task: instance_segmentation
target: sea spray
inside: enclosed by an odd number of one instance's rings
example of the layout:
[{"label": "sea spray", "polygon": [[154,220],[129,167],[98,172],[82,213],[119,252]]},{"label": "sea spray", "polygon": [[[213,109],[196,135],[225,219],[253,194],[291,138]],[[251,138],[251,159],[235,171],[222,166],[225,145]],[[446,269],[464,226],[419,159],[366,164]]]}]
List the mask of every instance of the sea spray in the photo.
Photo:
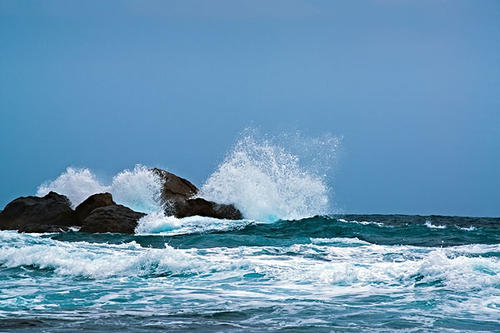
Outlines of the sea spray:
[{"label": "sea spray", "polygon": [[97,178],[89,169],[68,167],[59,177],[52,181],[50,181],[40,185],[36,193],[37,196],[43,196],[52,191],[62,194],[68,197],[71,202],[73,207],[77,206],[89,196],[93,194],[109,191],[109,186],[105,186],[100,183]]},{"label": "sea spray", "polygon": [[[310,216],[329,213],[329,189],[326,183],[326,175],[320,172],[321,168],[317,165],[325,161],[319,159],[318,149],[325,151],[329,156],[334,155],[339,141],[335,138],[330,137],[326,140],[315,139],[307,142],[312,144],[309,149],[316,152],[317,163],[304,168],[298,155],[294,154],[273,141],[281,141],[266,138],[258,139],[255,134],[246,131],[237,142],[232,150],[202,187],[199,196],[214,201],[224,203],[234,203],[242,212],[246,218],[261,221],[274,221],[280,219],[297,219]],[[301,146],[301,151],[305,151],[305,146]]]},{"label": "sea spray", "polygon": [[38,189],[36,195],[43,196],[49,192],[53,191],[67,196],[75,207],[91,195],[96,193],[109,192],[112,194],[115,201],[137,211],[149,213],[159,211],[162,209],[159,198],[162,184],[161,179],[148,168],[142,165],[136,165],[133,170],[124,170],[113,177],[111,184],[107,185],[101,183],[93,173],[89,169],[83,168],[81,169],[69,167],[58,178],[53,181],[42,184]]},{"label": "sea spray", "polygon": [[[338,138],[329,135],[313,138],[304,136],[299,132],[283,134],[276,137],[263,137],[258,135],[255,130],[247,129],[213,174],[208,179],[201,189],[199,196],[220,203],[234,203],[242,212],[245,218],[253,220],[267,222],[282,219],[298,219],[319,214],[326,214],[331,212],[329,196],[330,190],[326,180],[326,173],[334,160],[339,142]],[[117,203],[125,205],[135,210],[151,214],[140,222],[138,229],[140,233],[169,231],[180,226],[180,221],[167,218],[164,214],[160,198],[162,184],[160,178],[146,166],[136,165],[134,169],[123,171],[114,176],[111,182],[107,184],[99,180],[89,169],[68,167],[57,179],[43,184],[38,188],[37,195],[42,196],[51,191],[66,195],[75,207],[92,194],[106,192],[110,192]]]}]

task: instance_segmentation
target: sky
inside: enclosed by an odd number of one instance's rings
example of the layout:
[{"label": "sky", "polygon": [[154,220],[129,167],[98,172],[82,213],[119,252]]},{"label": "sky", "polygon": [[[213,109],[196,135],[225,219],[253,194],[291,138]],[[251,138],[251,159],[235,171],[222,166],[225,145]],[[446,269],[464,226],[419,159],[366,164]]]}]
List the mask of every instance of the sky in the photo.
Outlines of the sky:
[{"label": "sky", "polygon": [[202,186],[246,127],[255,127],[270,135],[299,130],[307,136],[333,135],[343,138],[335,166],[329,175],[335,209],[348,213],[387,213],[500,216],[500,1],[426,0],[307,1],[296,0],[210,1],[194,0],[52,1],[0,0],[0,208],[17,196],[34,194],[39,184],[55,178],[69,166],[88,167],[104,178],[138,163],[164,167]]}]

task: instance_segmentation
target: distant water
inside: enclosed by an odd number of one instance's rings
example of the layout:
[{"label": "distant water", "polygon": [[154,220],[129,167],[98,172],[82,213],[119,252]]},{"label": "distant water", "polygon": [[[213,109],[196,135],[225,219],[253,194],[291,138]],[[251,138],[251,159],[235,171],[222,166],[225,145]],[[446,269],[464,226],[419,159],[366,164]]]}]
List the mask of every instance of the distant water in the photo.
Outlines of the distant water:
[{"label": "distant water", "polygon": [[99,331],[146,331],[155,330],[211,332],[215,331],[258,332],[270,330],[323,332],[336,331],[390,331],[395,330],[449,332],[464,331],[499,331],[500,321],[500,219],[486,218],[430,217],[386,215],[321,216],[292,221],[259,223],[248,220],[230,221],[194,217],[178,220],[176,226],[170,221],[170,231],[137,235],[65,233],[55,234],[20,234],[9,231],[0,232],[0,331],[13,330],[38,332]]}]

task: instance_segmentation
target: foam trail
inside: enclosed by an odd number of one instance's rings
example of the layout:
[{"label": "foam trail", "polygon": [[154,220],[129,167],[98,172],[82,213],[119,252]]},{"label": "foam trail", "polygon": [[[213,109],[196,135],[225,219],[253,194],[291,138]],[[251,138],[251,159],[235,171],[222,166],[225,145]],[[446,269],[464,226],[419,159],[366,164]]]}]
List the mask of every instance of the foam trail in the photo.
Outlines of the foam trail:
[{"label": "foam trail", "polygon": [[329,212],[329,190],[326,184],[324,175],[319,175],[310,168],[304,168],[300,165],[299,157],[293,154],[269,140],[259,140],[250,134],[242,137],[236,144],[232,151],[218,168],[209,178],[203,186],[201,190],[200,196],[213,201],[224,203],[234,203],[242,212],[245,218],[261,221],[273,221],[279,219],[297,219]]},{"label": "foam trail", "polygon": [[161,206],[159,198],[162,184],[160,178],[143,165],[136,165],[133,170],[124,170],[113,177],[111,184],[107,185],[101,183],[97,178],[90,170],[85,168],[80,169],[69,167],[58,178],[53,181],[42,184],[38,189],[36,195],[43,196],[49,192],[53,191],[67,196],[75,207],[91,195],[96,193],[109,192],[113,195],[115,202],[125,205],[134,210],[148,213],[161,210]]}]

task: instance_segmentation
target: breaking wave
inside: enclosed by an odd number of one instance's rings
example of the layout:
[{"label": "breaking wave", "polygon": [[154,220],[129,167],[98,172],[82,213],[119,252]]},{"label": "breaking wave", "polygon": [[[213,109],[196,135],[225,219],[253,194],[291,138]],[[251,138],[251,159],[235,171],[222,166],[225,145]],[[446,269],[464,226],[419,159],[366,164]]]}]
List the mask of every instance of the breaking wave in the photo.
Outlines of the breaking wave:
[{"label": "breaking wave", "polygon": [[[200,196],[220,203],[234,203],[242,212],[246,218],[261,221],[274,221],[280,219],[296,219],[330,213],[329,191],[324,174],[317,173],[318,165],[304,167],[301,163],[300,156],[292,153],[281,145],[273,143],[271,139],[259,139],[251,134],[245,134],[236,144],[233,149],[201,188]],[[311,143],[314,147],[319,147],[328,154],[334,154],[338,144],[338,139],[330,137],[326,140],[317,140]]]},{"label": "breaking wave", "polygon": [[129,207],[137,211],[149,213],[161,210],[161,205],[159,199],[162,184],[160,178],[143,165],[136,165],[133,170],[125,170],[115,175],[109,185],[103,184],[88,168],[77,168],[69,167],[55,180],[42,184],[38,189],[36,195],[43,196],[51,191],[66,195],[75,207],[91,195],[96,193],[109,192],[113,195],[113,199],[118,203]]},{"label": "breaking wave", "polygon": [[[337,138],[332,137],[318,138],[314,140],[299,139],[315,155],[315,159],[309,159],[307,167],[301,163],[301,154],[305,154],[306,149],[302,149],[296,155],[283,147],[287,144],[279,144],[270,139],[259,139],[254,135],[246,133],[237,143],[217,169],[208,179],[200,190],[199,196],[215,202],[233,204],[241,211],[246,219],[271,222],[281,219],[296,219],[331,213],[330,190],[326,181],[326,175],[321,173],[320,165],[328,165],[322,161],[317,160],[320,150],[326,156],[334,156],[339,142]],[[51,191],[66,195],[75,207],[92,194],[106,192],[110,192],[117,203],[127,206],[137,211],[148,213],[137,229],[141,232],[165,231],[182,226],[178,220],[164,216],[160,198],[162,184],[161,179],[146,166],[137,164],[132,170],[125,170],[115,175],[109,183],[103,182],[89,169],[68,167],[59,177],[40,186],[36,194],[41,197]],[[300,146],[288,135],[285,142],[292,142],[295,147]]]}]

